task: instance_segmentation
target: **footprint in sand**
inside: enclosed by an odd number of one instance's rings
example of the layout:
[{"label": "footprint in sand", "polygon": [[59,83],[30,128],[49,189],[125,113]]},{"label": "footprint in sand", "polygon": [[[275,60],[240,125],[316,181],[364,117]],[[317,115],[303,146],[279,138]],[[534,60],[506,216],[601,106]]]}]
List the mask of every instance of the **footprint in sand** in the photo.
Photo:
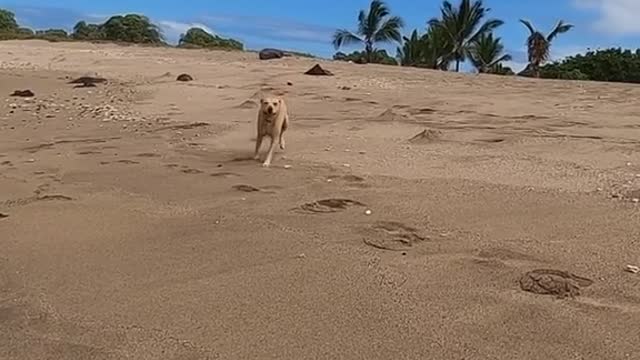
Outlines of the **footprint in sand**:
[{"label": "footprint in sand", "polygon": [[371,229],[375,232],[364,239],[364,243],[369,246],[382,250],[393,251],[407,251],[412,249],[418,244],[427,240],[426,236],[421,235],[417,229],[399,222],[391,221],[381,221],[374,224]]},{"label": "footprint in sand", "polygon": [[592,280],[563,271],[550,269],[539,269],[528,272],[521,277],[519,281],[521,289],[525,291],[540,295],[554,295],[560,298],[573,298],[580,295],[581,288],[587,287],[593,284]]},{"label": "footprint in sand", "polygon": [[240,176],[239,174],[231,172],[219,172],[215,173],[211,173],[210,176],[215,177],[233,177]]},{"label": "footprint in sand", "polygon": [[254,192],[260,192],[261,190],[261,189],[248,185],[241,184],[239,185],[234,185],[233,188],[234,189],[238,191],[245,192],[249,192],[247,193]]},{"label": "footprint in sand", "polygon": [[135,164],[140,164],[140,162],[135,161],[126,159],[122,159],[122,160],[115,161],[118,163],[126,164],[130,165]]}]

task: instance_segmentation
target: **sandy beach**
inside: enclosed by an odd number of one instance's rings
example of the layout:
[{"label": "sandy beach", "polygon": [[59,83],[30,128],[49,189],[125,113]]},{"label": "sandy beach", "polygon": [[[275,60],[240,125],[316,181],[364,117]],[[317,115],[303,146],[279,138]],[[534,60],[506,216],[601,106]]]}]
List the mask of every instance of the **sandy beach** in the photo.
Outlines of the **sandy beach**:
[{"label": "sandy beach", "polygon": [[[0,359],[370,359],[638,359],[640,346],[640,275],[625,271],[627,265],[640,266],[640,89],[637,85],[529,79],[488,75],[459,74],[382,65],[361,65],[293,57],[262,62],[252,53],[32,41],[9,41],[0,43],[0,297]],[[277,152],[270,169],[251,159],[253,153],[257,106],[263,92],[285,97],[292,115],[286,150]],[[523,290],[523,276],[532,270],[554,270],[568,279],[547,294]],[[68,81],[84,75],[105,77],[108,81],[93,88],[75,87]],[[303,75],[316,62],[336,75],[325,77]],[[11,97],[14,90],[33,90],[34,98]],[[193,82],[175,81],[182,72],[193,76]]]}]

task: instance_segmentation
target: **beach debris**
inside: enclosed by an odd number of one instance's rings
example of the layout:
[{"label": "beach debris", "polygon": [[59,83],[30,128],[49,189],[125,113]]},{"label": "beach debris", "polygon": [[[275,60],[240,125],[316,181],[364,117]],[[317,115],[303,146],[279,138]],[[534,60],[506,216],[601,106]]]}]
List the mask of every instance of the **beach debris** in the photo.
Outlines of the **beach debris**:
[{"label": "beach debris", "polygon": [[571,273],[563,271],[550,269],[538,269],[526,273],[521,277],[519,281],[521,289],[525,291],[540,295],[554,295],[560,298],[573,298],[580,295],[580,289],[592,285],[593,281],[589,279],[575,275]]},{"label": "beach debris", "polygon": [[102,83],[106,83],[108,81],[104,78],[89,76],[83,76],[81,77],[80,77],[70,81],[69,84],[77,84],[76,88],[89,87],[96,87],[96,84]]},{"label": "beach debris", "polygon": [[262,60],[266,60],[279,59],[285,56],[286,56],[285,52],[281,50],[270,48],[264,48],[266,49],[262,49],[259,53],[259,59]]},{"label": "beach debris", "polygon": [[428,129],[426,129],[421,132],[410,139],[409,138],[409,142],[414,143],[423,143],[436,141],[442,137],[442,132],[438,130]]},{"label": "beach debris", "polygon": [[334,74],[327,70],[322,68],[319,64],[315,64],[311,69],[304,73],[307,75],[318,76],[334,76],[332,75]]},{"label": "beach debris", "polygon": [[344,210],[351,206],[356,206],[363,207],[366,205],[358,201],[348,199],[338,198],[331,198],[329,199],[325,199],[312,202],[301,205],[299,209],[305,212],[310,213],[333,213],[339,211]]},{"label": "beach debris", "polygon": [[16,90],[9,96],[16,97],[34,97],[35,95],[36,94],[32,91],[28,89],[24,89],[26,90]]},{"label": "beach debris", "polygon": [[184,73],[182,74],[180,74],[176,79],[176,81],[186,82],[193,81],[194,79],[191,75]]},{"label": "beach debris", "polygon": [[338,88],[341,90],[346,90],[344,91],[351,90],[351,87],[347,86],[342,86]]},{"label": "beach debris", "polygon": [[636,274],[640,273],[640,266],[628,265],[625,267],[625,271],[635,274]]}]

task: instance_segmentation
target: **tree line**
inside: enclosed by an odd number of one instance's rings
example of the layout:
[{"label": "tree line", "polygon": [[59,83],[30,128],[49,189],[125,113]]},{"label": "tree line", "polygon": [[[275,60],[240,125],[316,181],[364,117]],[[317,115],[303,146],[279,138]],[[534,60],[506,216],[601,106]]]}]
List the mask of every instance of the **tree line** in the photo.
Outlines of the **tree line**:
[{"label": "tree line", "polygon": [[[153,23],[145,16],[137,14],[117,15],[111,17],[101,24],[92,24],[80,20],[74,27],[71,33],[61,29],[33,30],[19,25],[15,18],[15,14],[8,10],[0,9],[0,40],[19,39],[41,39],[51,41],[101,41],[168,46],[159,27]],[[237,40],[224,38],[207,32],[201,28],[193,27],[180,36],[178,47],[189,48],[208,48],[238,50],[244,50],[244,45]]]},{"label": "tree line", "polygon": [[[490,10],[484,6],[482,0],[462,0],[456,5],[444,0],[440,9],[440,15],[427,21],[426,31],[422,34],[416,29],[408,36],[401,35],[404,23],[401,17],[393,15],[383,0],[372,0],[368,9],[361,10],[358,15],[356,32],[341,28],[335,31],[332,40],[336,50],[349,45],[359,45],[364,47],[362,51],[355,51],[349,55],[338,51],[334,56],[335,60],[351,61],[355,63],[375,63],[427,68],[437,70],[459,70],[462,62],[469,61],[477,72],[506,75],[514,75],[513,70],[503,64],[513,58],[506,51],[501,39],[494,32],[505,23],[501,20],[488,18]],[[619,48],[591,51],[548,64],[552,42],[560,35],[571,30],[574,26],[561,20],[547,35],[540,31],[528,20],[520,19],[520,23],[529,31],[526,41],[528,66],[517,75],[556,79],[585,80],[640,83],[640,49],[633,51]],[[385,50],[378,49],[377,44],[394,43],[398,44],[396,57],[389,56]]]}]

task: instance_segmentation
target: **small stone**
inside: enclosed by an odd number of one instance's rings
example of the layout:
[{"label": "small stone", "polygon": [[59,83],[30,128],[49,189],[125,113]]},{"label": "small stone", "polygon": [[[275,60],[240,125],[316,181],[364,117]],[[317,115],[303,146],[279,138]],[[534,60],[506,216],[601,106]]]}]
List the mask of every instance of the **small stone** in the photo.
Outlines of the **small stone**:
[{"label": "small stone", "polygon": [[328,182],[330,183],[334,181],[331,179],[327,179],[327,183]]},{"label": "small stone", "polygon": [[343,166],[348,168],[352,166],[351,165],[346,163],[344,164],[343,165]]},{"label": "small stone", "polygon": [[370,210],[366,210],[365,213],[367,215],[371,215],[372,213],[372,211]]},{"label": "small stone", "polygon": [[287,85],[289,86],[293,86],[293,83],[289,81],[288,83],[287,81]]},{"label": "small stone", "polygon": [[301,259],[307,258],[305,257],[307,256],[303,253],[299,254],[296,256],[296,258]]},{"label": "small stone", "polygon": [[359,154],[363,155],[366,154],[366,151],[359,151]]},{"label": "small stone", "polygon": [[292,167],[292,165],[284,165],[284,169],[291,169]]},{"label": "small stone", "polygon": [[35,162],[35,159],[28,159],[27,161],[28,163],[32,163]]},{"label": "small stone", "polygon": [[638,203],[640,203],[640,198],[633,198],[632,201],[633,202],[637,204]]},{"label": "small stone", "polygon": [[625,271],[635,274],[636,274],[640,273],[640,267],[631,265],[627,265],[625,268]]}]

